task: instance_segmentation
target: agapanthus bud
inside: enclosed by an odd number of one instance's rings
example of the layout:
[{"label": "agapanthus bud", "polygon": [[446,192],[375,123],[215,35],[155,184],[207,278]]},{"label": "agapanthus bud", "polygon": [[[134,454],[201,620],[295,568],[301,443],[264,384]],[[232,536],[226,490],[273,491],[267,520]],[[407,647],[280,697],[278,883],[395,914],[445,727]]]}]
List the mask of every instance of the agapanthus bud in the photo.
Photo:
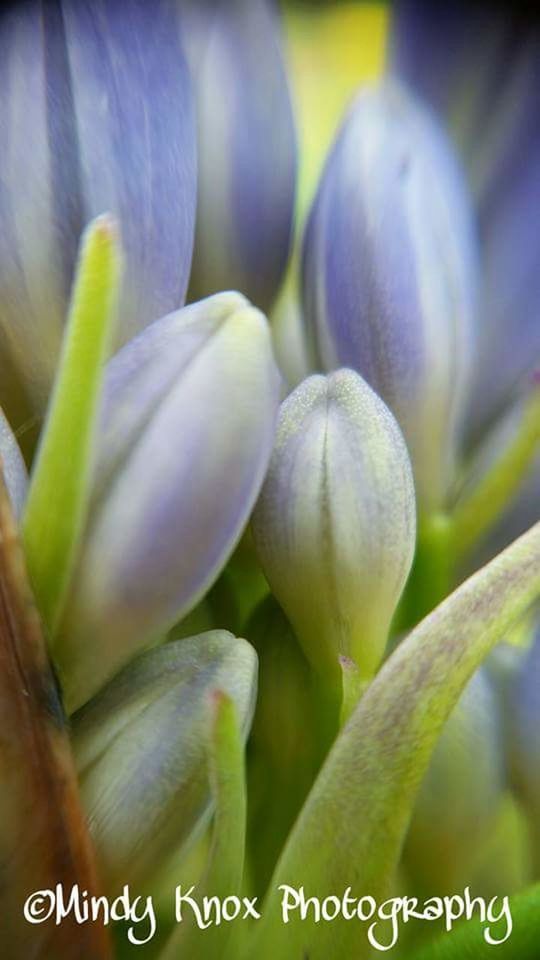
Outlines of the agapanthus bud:
[{"label": "agapanthus bud", "polygon": [[243,291],[260,309],[268,310],[276,294],[288,259],[293,217],[296,173],[296,138],[276,12],[266,0],[238,0],[222,3],[188,0],[187,7],[195,6],[197,15],[192,73],[196,97],[198,134],[198,187],[197,220],[190,293],[192,300],[231,287]]},{"label": "agapanthus bud", "polygon": [[407,867],[418,885],[434,894],[438,891],[450,893],[466,883],[492,830],[503,794],[503,746],[499,721],[499,712],[496,694],[485,671],[481,669],[473,676],[448,720],[434,752],[415,805],[405,852]]},{"label": "agapanthus bud", "polygon": [[249,730],[255,701],[257,660],[254,649],[246,642],[224,631],[216,631],[164,645],[137,658],[73,718],[73,744],[79,773],[82,796],[96,848],[103,881],[113,891],[127,881],[140,887],[173,851],[179,854],[211,811],[207,756],[212,693],[220,689],[234,700],[245,737]]},{"label": "agapanthus bud", "polygon": [[295,628],[307,656],[319,671],[339,671],[338,654],[345,654],[355,660],[364,676],[371,676],[383,655],[389,625],[410,568],[415,544],[415,497],[409,458],[399,427],[385,404],[355,371],[341,370],[329,376],[313,376],[304,381],[282,405],[275,446],[268,473],[254,514],[253,531],[259,557],[272,589]]},{"label": "agapanthus bud", "polygon": [[4,480],[15,516],[20,517],[26,497],[28,481],[26,469],[23,458],[16,439],[6,418],[0,408],[0,464]]},{"label": "agapanthus bud", "polygon": [[[2,335],[0,394],[9,416],[13,413],[8,404],[19,403],[18,418],[25,417],[24,405],[42,410],[56,362],[80,235],[88,220],[110,210],[120,222],[126,259],[125,281],[120,302],[119,326],[123,339],[183,302],[189,274],[194,229],[196,184],[195,125],[189,79],[182,51],[177,10],[169,0],[129,0],[85,2],[81,0],[32,0],[7,6],[0,15],[0,139],[3,147],[0,153],[0,312]],[[26,397],[13,395],[18,380]]]},{"label": "agapanthus bud", "polygon": [[92,502],[70,598],[54,651],[69,710],[81,706],[133,653],[158,639],[195,605],[220,572],[239,538],[259,492],[271,452],[278,404],[279,380],[266,318],[237,293],[217,295],[157,321],[113,357],[106,375],[103,410]]},{"label": "agapanthus bud", "polygon": [[310,329],[315,364],[326,370],[346,365],[359,371],[391,408],[404,431],[414,468],[417,491],[421,503],[433,508],[441,504],[452,478],[452,464],[470,366],[473,295],[474,244],[466,193],[450,145],[433,117],[398,86],[389,83],[360,93],[346,118],[329,157],[311,213],[304,242],[303,284],[304,308]]},{"label": "agapanthus bud", "polygon": [[394,0],[388,57],[390,70],[440,113],[462,155],[471,188],[479,229],[481,269],[478,312],[479,342],[468,428],[475,440],[502,410],[522,378],[537,364],[540,356],[540,325],[537,320],[540,291],[540,275],[536,217],[530,213],[538,203],[540,156],[540,24],[535,4],[498,2],[471,3],[466,0],[448,0],[443,4],[434,4],[429,0]]}]

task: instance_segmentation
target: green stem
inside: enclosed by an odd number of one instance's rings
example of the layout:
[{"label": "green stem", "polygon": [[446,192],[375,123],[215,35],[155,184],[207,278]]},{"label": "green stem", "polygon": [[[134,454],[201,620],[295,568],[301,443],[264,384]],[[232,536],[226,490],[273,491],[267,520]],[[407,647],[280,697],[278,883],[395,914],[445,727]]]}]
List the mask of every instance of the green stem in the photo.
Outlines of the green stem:
[{"label": "green stem", "polygon": [[500,458],[480,481],[472,492],[457,505],[452,517],[454,553],[458,556],[466,554],[482,536],[486,534],[493,525],[518,489],[537,452],[540,441],[540,389],[536,383],[525,406],[518,431]]},{"label": "green stem", "polygon": [[60,615],[77,545],[84,523],[90,488],[91,459],[102,381],[119,281],[119,255],[115,225],[107,215],[95,220],[85,232],[82,243],[60,364],[27,500],[23,524],[23,538],[29,573],[40,611],[47,627],[53,632]]},{"label": "green stem", "polygon": [[[486,942],[484,935],[486,924],[472,921],[464,923],[452,932],[439,937],[424,947],[412,953],[407,960],[492,960],[494,952],[498,960],[537,960],[540,940],[540,884],[533,887],[510,898],[510,908],[513,924],[512,933],[505,942],[495,947]],[[504,936],[504,929],[501,923],[491,925],[493,938]],[[502,906],[500,898],[496,904],[497,910]]]}]

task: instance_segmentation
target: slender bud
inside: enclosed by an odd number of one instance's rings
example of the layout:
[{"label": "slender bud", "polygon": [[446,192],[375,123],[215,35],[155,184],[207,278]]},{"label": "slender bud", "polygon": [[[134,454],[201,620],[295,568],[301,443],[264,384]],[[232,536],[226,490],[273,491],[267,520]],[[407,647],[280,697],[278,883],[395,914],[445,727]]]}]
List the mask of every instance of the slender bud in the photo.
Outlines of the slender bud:
[{"label": "slender bud", "polygon": [[216,690],[222,690],[234,701],[245,739],[249,730],[255,701],[257,657],[249,643],[220,630],[161,646],[138,657],[73,718],[73,741],[83,797],[104,883],[111,892],[119,890],[127,880],[140,888],[174,850],[178,856],[211,814],[211,794],[208,775],[207,750],[209,727],[213,715],[211,699]]},{"label": "slender bud", "polygon": [[280,27],[274,5],[266,0],[235,0],[217,4],[211,0],[189,0],[186,8],[194,7],[193,29],[188,32],[188,50],[196,43],[191,52],[193,82],[197,107],[198,151],[198,192],[195,243],[189,296],[194,299],[232,287],[241,290],[261,309],[268,310],[278,290],[288,258],[292,232],[296,175],[296,141],[290,96],[281,45]]},{"label": "slender bud", "polygon": [[304,381],[282,405],[276,441],[268,474],[254,514],[253,531],[259,558],[272,589],[293,624],[308,658],[319,672],[339,671],[338,654],[350,656],[358,665],[364,678],[372,675],[382,657],[392,616],[409,572],[415,545],[415,505],[412,475],[407,452],[399,427],[387,407],[358,374],[347,369],[328,376],[313,376]]},{"label": "slender bud", "polygon": [[441,505],[452,479],[453,462],[466,393],[471,355],[471,333],[475,256],[468,199],[449,143],[433,117],[397,86],[389,83],[363,91],[358,96],[346,118],[329,157],[311,213],[304,242],[303,282],[304,308],[312,339],[313,363],[326,371],[345,365],[358,370],[387,403],[402,427],[410,452],[419,500],[430,509]]},{"label": "slender bud", "polygon": [[135,653],[164,636],[167,631],[191,610],[217,577],[241,535],[259,492],[271,453],[278,402],[279,381],[266,319],[239,294],[229,293],[213,297],[155,322],[111,360],[106,376],[101,429],[90,510],[74,580],[54,651],[69,711],[79,707]]}]

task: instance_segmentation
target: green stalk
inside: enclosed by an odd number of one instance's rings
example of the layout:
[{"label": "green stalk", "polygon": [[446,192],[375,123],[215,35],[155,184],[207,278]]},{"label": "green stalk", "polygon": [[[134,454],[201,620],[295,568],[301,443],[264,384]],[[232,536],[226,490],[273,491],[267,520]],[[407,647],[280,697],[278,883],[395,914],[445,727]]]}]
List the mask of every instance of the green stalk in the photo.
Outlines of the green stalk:
[{"label": "green stalk", "polygon": [[540,441],[540,387],[535,384],[527,401],[517,433],[499,459],[480,481],[472,492],[457,505],[452,517],[453,550],[457,557],[466,554],[491,528],[518,489],[538,450]]},{"label": "green stalk", "polygon": [[[493,946],[484,940],[484,931],[487,925],[472,921],[465,922],[452,932],[441,936],[429,944],[410,955],[407,960],[491,960],[495,956],[501,960],[537,960],[540,940],[540,884],[533,887],[510,898],[510,911],[512,916],[513,928],[510,936],[504,943]],[[495,938],[505,935],[498,925],[493,925],[492,934]],[[500,898],[497,903],[498,910],[501,904]]]},{"label": "green stalk", "polygon": [[105,361],[107,356],[119,282],[119,253],[115,225],[108,215],[94,220],[83,235],[62,353],[53,393],[33,473],[23,521],[23,538],[29,573],[41,614],[48,629],[53,634],[61,612],[78,542],[84,525],[89,496],[93,447]]}]

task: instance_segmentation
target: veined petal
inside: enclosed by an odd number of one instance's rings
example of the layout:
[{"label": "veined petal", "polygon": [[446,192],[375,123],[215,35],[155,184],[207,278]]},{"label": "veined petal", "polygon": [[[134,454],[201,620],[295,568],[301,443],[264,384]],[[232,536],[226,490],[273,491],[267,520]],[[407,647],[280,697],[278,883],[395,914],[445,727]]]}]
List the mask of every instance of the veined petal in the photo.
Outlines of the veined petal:
[{"label": "veined petal", "polygon": [[183,54],[175,0],[158,0],[150,5],[143,0],[86,3],[81,0],[34,0],[13,6],[0,17],[0,77],[3,93],[0,108],[0,314],[2,365],[1,397],[12,422],[18,425],[31,413],[43,411],[56,360],[80,235],[88,220],[110,210],[120,223],[126,255],[126,274],[120,305],[120,340],[124,340],[153,320],[183,303],[190,269],[196,202],[196,134],[190,82]]},{"label": "veined petal", "polygon": [[196,195],[195,122],[187,67],[182,52],[175,0],[118,0],[95,0],[90,4],[75,0],[63,0],[82,185],[87,220],[105,209],[116,215],[120,221],[126,261],[126,273],[119,316],[123,341],[154,320],[183,303],[188,281],[192,250]]},{"label": "veined petal", "polygon": [[278,403],[279,377],[272,354],[270,335],[266,319],[237,293],[215,296],[155,322],[144,333],[124,347],[110,363],[106,379],[101,438],[97,456],[93,502],[71,594],[55,652],[69,710],[86,701],[133,653],[159,638],[193,607],[217,576],[237,542],[257,497],[271,452]]},{"label": "veined petal", "polygon": [[303,286],[305,315],[311,332],[314,362],[327,371],[344,364],[358,370],[389,405],[403,429],[411,455],[419,500],[423,506],[440,506],[449,486],[466,396],[473,341],[472,327],[474,296],[475,248],[466,193],[450,146],[435,121],[406,92],[391,83],[361,92],[346,118],[328,160],[312,210],[304,242]]},{"label": "veined petal", "polygon": [[117,891],[127,880],[139,888],[163,862],[163,857],[175,851],[178,855],[211,813],[211,795],[208,777],[208,744],[212,714],[210,696],[219,689],[234,700],[245,739],[250,727],[256,694],[257,656],[249,643],[224,631],[215,631],[165,645],[145,653],[128,666],[73,718],[73,742],[83,798],[104,882],[110,891]]},{"label": "veined petal", "polygon": [[291,105],[276,14],[268,0],[236,0],[232,2],[204,3],[198,12],[197,57],[193,72],[197,104],[199,178],[196,234],[190,290],[193,299],[232,287],[244,292],[261,310],[269,308],[278,290],[288,257],[291,237],[296,175],[296,142]]}]

